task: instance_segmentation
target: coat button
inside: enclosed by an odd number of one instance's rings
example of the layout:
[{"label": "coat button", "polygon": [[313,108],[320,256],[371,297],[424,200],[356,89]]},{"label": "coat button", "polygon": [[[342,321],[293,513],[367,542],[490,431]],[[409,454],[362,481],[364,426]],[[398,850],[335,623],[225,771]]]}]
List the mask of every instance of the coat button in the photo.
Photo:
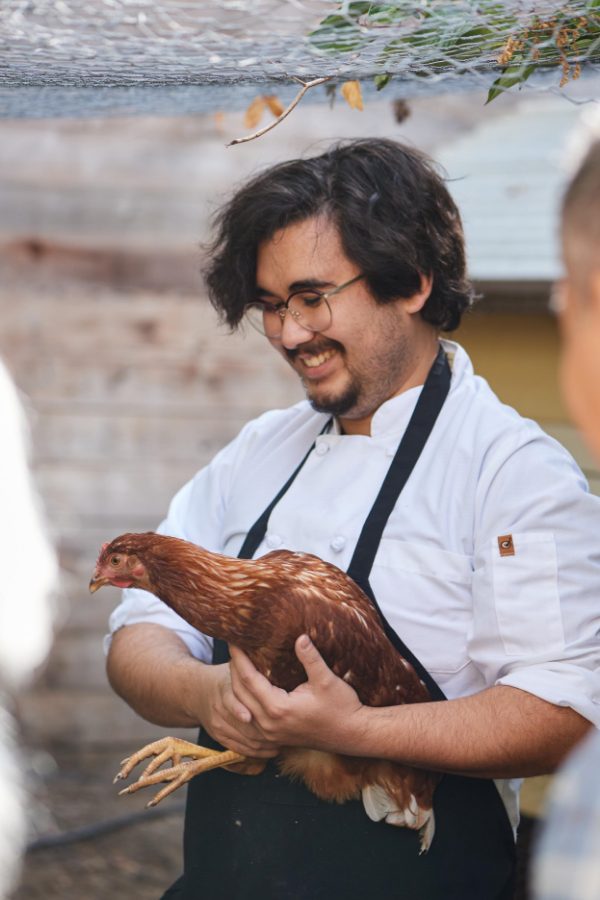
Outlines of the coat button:
[{"label": "coat button", "polygon": [[318,443],[315,449],[316,449],[316,453],[321,456],[325,455],[328,451],[329,449],[329,445],[325,442],[321,442],[319,443]]},{"label": "coat button", "polygon": [[346,538],[341,535],[337,535],[331,540],[330,545],[334,551],[339,552],[345,548],[346,542]]},{"label": "coat button", "polygon": [[280,547],[282,543],[282,539],[279,535],[272,533],[268,533],[266,536],[266,542],[267,546],[271,549],[276,549]]}]

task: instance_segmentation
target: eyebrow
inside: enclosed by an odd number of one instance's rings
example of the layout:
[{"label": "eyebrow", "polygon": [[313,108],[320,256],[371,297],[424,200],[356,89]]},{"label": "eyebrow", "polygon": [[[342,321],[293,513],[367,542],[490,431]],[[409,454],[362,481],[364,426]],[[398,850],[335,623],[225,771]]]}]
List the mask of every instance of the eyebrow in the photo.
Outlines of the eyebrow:
[{"label": "eyebrow", "polygon": [[[310,278],[296,281],[289,285],[288,296],[297,291],[305,289],[318,289],[330,287],[334,287],[335,283],[333,282]],[[272,293],[268,290],[257,285],[256,290],[257,295],[280,299],[277,295]]]}]

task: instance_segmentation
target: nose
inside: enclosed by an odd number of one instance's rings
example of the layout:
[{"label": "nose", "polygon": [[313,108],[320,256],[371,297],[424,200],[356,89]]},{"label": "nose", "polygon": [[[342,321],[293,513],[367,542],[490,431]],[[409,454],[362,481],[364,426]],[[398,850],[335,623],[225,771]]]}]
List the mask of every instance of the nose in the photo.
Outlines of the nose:
[{"label": "nose", "polygon": [[300,344],[304,343],[311,338],[314,332],[300,324],[288,308],[288,310],[282,322],[282,331],[279,339],[284,347],[289,350],[295,348]]}]

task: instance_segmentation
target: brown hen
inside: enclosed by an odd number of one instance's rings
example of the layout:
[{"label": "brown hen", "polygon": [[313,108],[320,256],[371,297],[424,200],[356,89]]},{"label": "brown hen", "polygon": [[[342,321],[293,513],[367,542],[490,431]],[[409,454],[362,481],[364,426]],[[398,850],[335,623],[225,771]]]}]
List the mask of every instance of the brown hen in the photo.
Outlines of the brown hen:
[{"label": "brown hen", "polygon": [[[295,640],[303,633],[308,634],[333,672],[354,688],[363,704],[374,707],[428,701],[430,695],[410,663],[401,657],[388,640],[373,605],[356,583],[343,571],[313,555],[282,550],[273,551],[255,560],[243,560],[212,553],[184,540],[152,533],[122,535],[103,546],[89,587],[92,592],[106,584],[139,588],[152,592],[199,631],[242,648],[259,671],[275,685],[290,692],[307,678],[294,652]],[[435,829],[431,798],[440,776],[385,760],[351,757],[296,747],[282,749],[278,761],[281,771],[292,778],[301,778],[310,790],[323,800],[340,802],[361,797],[369,818],[421,830],[421,851],[428,849]],[[154,757],[138,781],[122,792],[127,794],[153,783],[170,782],[150,801],[152,806],[196,774],[216,767],[243,764],[245,773],[256,774],[264,769],[265,761],[248,759],[232,751],[218,752],[171,737],[149,745],[127,759],[116,779],[125,778],[142,759]],[[169,759],[173,766],[159,769]]]}]

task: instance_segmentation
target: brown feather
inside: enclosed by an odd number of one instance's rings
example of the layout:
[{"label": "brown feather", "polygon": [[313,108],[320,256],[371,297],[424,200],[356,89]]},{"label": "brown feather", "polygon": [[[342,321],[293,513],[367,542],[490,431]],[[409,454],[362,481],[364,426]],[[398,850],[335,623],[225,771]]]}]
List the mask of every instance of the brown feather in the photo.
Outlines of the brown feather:
[{"label": "brown feather", "polygon": [[[295,655],[294,644],[300,633],[308,634],[332,670],[355,689],[362,703],[371,706],[387,706],[428,701],[429,693],[410,663],[401,657],[385,635],[378,614],[360,587],[345,572],[313,555],[278,549],[256,560],[243,560],[216,554],[177,538],[150,533],[121,535],[102,549],[95,573],[106,572],[110,560],[123,557],[121,568],[112,566],[123,578],[140,561],[147,574],[132,579],[132,585],[151,591],[199,631],[237,646],[246,652],[256,667],[274,684],[290,692],[307,678]],[[303,779],[311,790],[324,799],[342,802],[358,795],[367,784],[378,784],[404,805],[412,795],[424,809],[431,808],[432,795],[439,776],[386,761],[346,757],[298,748],[283,748],[280,762],[283,773]]]}]

